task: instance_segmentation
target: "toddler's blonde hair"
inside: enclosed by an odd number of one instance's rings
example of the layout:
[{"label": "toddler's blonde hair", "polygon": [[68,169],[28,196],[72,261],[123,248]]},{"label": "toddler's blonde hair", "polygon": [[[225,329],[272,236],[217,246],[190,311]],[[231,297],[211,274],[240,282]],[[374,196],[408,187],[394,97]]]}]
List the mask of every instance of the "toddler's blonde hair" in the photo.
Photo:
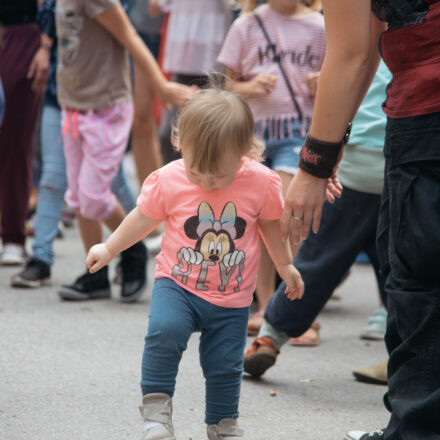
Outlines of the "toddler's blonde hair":
[{"label": "toddler's blonde hair", "polygon": [[202,173],[215,173],[225,166],[224,159],[227,152],[231,153],[239,158],[247,156],[262,162],[262,154],[264,150],[264,143],[254,138],[254,121],[252,113],[246,102],[237,95],[231,92],[217,88],[203,89],[183,108],[173,129],[173,143],[177,149],[181,151],[185,159],[189,161],[188,165]]}]

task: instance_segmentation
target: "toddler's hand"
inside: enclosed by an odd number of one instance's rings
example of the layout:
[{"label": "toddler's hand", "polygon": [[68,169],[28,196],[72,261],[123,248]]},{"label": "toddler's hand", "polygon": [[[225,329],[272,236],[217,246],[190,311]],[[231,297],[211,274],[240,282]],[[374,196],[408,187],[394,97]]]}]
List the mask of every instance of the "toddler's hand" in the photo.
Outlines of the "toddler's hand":
[{"label": "toddler's hand", "polygon": [[104,243],[99,244],[95,245],[90,249],[86,260],[86,264],[89,269],[89,273],[95,273],[100,269],[105,266],[113,259],[113,255],[109,251]]},{"label": "toddler's hand", "polygon": [[158,93],[159,98],[167,111],[171,111],[173,105],[180,107],[182,107],[197,94],[199,89],[195,86],[190,87],[180,84],[173,82],[167,82],[163,89],[160,91]]},{"label": "toddler's hand", "polygon": [[300,274],[298,270],[292,264],[288,264],[277,267],[277,270],[280,276],[286,284],[285,294],[291,301],[302,298],[304,291],[304,283]]},{"label": "toddler's hand", "polygon": [[249,83],[249,95],[256,97],[261,96],[265,96],[269,94],[275,86],[277,81],[277,77],[273,75],[262,73],[260,73],[253,78]]}]

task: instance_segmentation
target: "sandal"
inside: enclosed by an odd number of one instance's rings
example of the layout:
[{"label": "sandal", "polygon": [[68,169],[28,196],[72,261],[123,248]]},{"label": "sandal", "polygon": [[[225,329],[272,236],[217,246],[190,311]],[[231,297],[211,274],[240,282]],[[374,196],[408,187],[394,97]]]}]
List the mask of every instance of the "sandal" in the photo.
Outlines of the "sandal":
[{"label": "sandal", "polygon": [[258,335],[260,329],[263,323],[264,319],[264,312],[256,312],[251,315],[249,320],[248,323],[248,335],[251,336]]},{"label": "sandal", "polygon": [[313,322],[310,328],[304,333],[300,336],[295,338],[290,338],[290,345],[297,346],[315,346],[319,345],[320,341],[319,335],[319,331],[321,327],[318,322]]}]

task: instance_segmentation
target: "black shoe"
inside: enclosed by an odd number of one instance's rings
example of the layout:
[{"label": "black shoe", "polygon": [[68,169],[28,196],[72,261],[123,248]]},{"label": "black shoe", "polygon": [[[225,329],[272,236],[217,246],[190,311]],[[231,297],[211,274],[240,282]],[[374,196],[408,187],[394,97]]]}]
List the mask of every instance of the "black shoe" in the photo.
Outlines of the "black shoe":
[{"label": "black shoe", "polygon": [[129,302],[136,301],[141,296],[146,283],[146,278],[147,262],[148,258],[147,254],[147,250],[144,244],[140,241],[121,253],[121,259],[120,264],[122,276],[121,291],[121,302]]},{"label": "black shoe", "polygon": [[384,438],[385,429],[381,429],[383,430],[372,431],[374,432],[351,431],[346,434],[344,438],[344,440],[383,440]]},{"label": "black shoe", "polygon": [[40,287],[51,284],[51,270],[50,265],[34,257],[28,260],[24,269],[19,273],[15,275],[11,278],[11,287],[20,287],[35,288]]},{"label": "black shoe", "polygon": [[108,278],[108,266],[105,266],[97,272],[92,274],[87,272],[76,279],[74,283],[70,285],[62,285],[58,292],[60,297],[65,300],[79,300],[102,299],[111,298],[111,293],[110,284]]}]

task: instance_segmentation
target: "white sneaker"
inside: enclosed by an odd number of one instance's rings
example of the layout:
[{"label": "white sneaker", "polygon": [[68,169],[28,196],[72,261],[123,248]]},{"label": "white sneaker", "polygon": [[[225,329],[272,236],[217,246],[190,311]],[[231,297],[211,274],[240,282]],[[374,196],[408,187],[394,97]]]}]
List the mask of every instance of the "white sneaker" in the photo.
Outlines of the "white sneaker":
[{"label": "white sneaker", "polygon": [[8,243],[3,246],[3,250],[0,255],[0,265],[10,265],[12,266],[25,264],[26,260],[26,254],[24,248],[19,245],[12,243]]},{"label": "white sneaker", "polygon": [[172,400],[167,394],[161,393],[152,393],[143,396],[143,405],[139,407],[139,409],[144,420],[142,440],[176,440],[174,434],[174,430],[172,422]]},{"label": "white sneaker", "polygon": [[207,426],[207,435],[209,440],[235,440],[239,438],[243,438],[245,432],[238,425],[237,420],[232,418],[224,418],[217,424],[212,424]]},{"label": "white sneaker", "polygon": [[345,435],[344,440],[382,440],[384,439],[384,435],[385,429],[381,429],[383,430],[377,430],[372,432],[356,431],[351,431],[349,432]]}]

